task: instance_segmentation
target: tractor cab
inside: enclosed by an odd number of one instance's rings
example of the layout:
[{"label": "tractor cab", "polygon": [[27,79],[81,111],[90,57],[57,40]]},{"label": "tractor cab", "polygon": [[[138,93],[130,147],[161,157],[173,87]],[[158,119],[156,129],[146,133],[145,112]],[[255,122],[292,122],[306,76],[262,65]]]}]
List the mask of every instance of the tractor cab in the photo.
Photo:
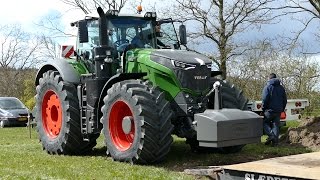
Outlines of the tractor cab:
[{"label": "tractor cab", "polygon": [[[154,27],[151,19],[146,19],[139,17],[116,16],[112,17],[108,17],[107,21],[108,29],[103,29],[100,31],[105,31],[107,35],[108,41],[107,45],[111,47],[119,53],[123,52],[125,48],[131,44],[136,47],[143,48],[156,48],[156,43],[154,33]],[[90,18],[92,19],[87,19],[80,23],[86,23],[86,26],[79,26],[79,33],[83,33],[85,36],[78,36],[77,47],[78,54],[82,54],[92,50],[97,46],[101,45],[99,35],[100,32],[98,18]],[[93,59],[93,57],[89,57]]]},{"label": "tractor cab", "polygon": [[[115,64],[121,63],[123,59],[126,61],[126,54],[128,50],[133,49],[180,49],[181,44],[186,44],[186,40],[185,25],[180,25],[180,38],[182,43],[179,40],[173,23],[176,22],[171,19],[167,19],[156,21],[156,12],[148,12],[143,15],[138,14],[134,15],[119,15],[117,11],[113,10],[106,13],[105,23],[98,23],[102,20],[97,17],[87,17],[83,20],[71,24],[72,26],[77,25],[79,33],[76,46],[76,51],[79,56],[78,57],[84,60],[93,60],[95,55],[94,53],[94,49],[99,46],[108,46],[111,50],[112,58]],[[157,31],[157,25],[162,27],[161,32]]]}]

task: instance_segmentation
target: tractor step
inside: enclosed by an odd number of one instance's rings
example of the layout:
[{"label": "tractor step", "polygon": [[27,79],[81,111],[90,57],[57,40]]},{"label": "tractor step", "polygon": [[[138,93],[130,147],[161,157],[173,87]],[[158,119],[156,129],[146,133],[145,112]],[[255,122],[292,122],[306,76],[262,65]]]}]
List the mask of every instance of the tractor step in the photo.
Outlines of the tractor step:
[{"label": "tractor step", "polygon": [[263,133],[263,122],[262,117],[250,111],[242,111],[238,109],[225,109],[215,110],[209,109],[202,113],[195,114],[194,118],[196,122],[197,139],[199,142],[199,146],[206,147],[226,147],[230,146],[243,145],[253,143],[258,143],[261,141],[261,137]]}]

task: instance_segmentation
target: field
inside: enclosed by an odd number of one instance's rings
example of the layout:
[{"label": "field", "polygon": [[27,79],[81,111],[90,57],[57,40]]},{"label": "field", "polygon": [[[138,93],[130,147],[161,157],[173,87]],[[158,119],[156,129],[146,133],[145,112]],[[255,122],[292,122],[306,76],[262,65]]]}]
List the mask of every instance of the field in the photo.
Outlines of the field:
[{"label": "field", "polygon": [[[284,145],[277,147],[272,147],[266,146],[262,143],[258,144],[247,145],[240,153],[232,154],[221,154],[217,153],[207,154],[195,154],[191,152],[189,146],[185,144],[184,139],[175,137],[174,143],[168,156],[166,161],[160,164],[146,166],[115,162],[110,157],[106,157],[105,152],[106,150],[103,144],[103,137],[99,137],[98,144],[92,153],[85,156],[65,156],[49,155],[43,150],[38,140],[36,132],[33,128],[30,139],[28,129],[24,127],[16,127],[12,128],[6,128],[0,129],[0,179],[96,179],[188,179],[199,178],[182,173],[184,169],[199,166],[215,166],[245,162],[273,157],[310,152],[308,149],[301,147],[295,147]],[[288,126],[296,126],[298,123],[294,121]],[[288,127],[284,127],[281,132],[285,132]],[[266,136],[262,136],[262,141],[265,141]]]}]

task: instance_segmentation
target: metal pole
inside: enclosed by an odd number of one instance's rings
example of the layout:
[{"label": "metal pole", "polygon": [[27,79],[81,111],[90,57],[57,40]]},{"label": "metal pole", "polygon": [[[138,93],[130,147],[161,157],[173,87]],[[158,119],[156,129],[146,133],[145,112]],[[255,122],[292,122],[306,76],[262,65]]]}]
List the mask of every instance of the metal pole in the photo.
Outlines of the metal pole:
[{"label": "metal pole", "polygon": [[215,92],[214,99],[214,108],[215,110],[219,110],[220,108],[220,102],[219,91],[221,84],[219,81],[217,81],[213,84],[214,94]]}]

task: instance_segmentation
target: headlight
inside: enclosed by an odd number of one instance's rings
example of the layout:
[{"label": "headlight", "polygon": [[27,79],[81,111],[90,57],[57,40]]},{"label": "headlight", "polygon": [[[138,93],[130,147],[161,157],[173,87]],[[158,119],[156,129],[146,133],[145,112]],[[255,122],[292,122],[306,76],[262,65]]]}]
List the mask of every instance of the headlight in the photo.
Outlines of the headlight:
[{"label": "headlight", "polygon": [[196,67],[196,65],[186,63],[174,60],[171,60],[173,66],[176,67],[182,68],[188,70],[188,69],[192,69]]},{"label": "headlight", "polygon": [[11,113],[5,110],[1,109],[0,110],[0,118],[14,117],[12,116],[15,116]]},{"label": "headlight", "polygon": [[190,102],[192,103],[193,101],[192,95],[191,97],[189,94],[185,94],[185,98]]}]

